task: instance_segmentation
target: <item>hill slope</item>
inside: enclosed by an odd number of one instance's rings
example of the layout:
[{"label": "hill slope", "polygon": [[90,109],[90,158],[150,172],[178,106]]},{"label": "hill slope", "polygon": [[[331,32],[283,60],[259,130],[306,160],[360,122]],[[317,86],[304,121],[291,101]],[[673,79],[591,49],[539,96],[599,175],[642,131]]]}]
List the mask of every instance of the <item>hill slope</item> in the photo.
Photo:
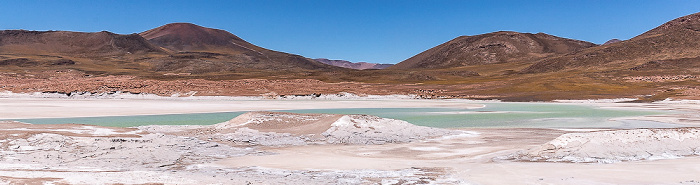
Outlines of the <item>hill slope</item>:
[{"label": "hill slope", "polygon": [[[551,72],[569,69],[572,70],[577,69],[595,71],[623,70],[633,68],[649,62],[654,62],[666,60],[676,60],[700,57],[700,13],[697,13],[675,19],[631,39],[615,43],[590,48],[561,56],[544,59],[523,70],[523,72],[530,73],[536,73]],[[674,73],[674,71],[666,70],[670,73]]]},{"label": "hill slope", "polygon": [[531,61],[558,54],[562,54],[571,52],[590,47],[596,46],[594,43],[563,38],[541,33],[536,34],[503,31],[473,36],[461,36],[423,52],[393,66],[389,69],[422,69],[445,68],[457,67],[475,65],[525,61]]}]

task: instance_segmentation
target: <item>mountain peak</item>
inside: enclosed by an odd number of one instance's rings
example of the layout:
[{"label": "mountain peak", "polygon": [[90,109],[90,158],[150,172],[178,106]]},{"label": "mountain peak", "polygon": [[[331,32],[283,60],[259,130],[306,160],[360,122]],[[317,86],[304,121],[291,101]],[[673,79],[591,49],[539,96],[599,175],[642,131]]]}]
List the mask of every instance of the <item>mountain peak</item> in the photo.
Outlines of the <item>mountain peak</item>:
[{"label": "mountain peak", "polygon": [[210,46],[236,46],[245,45],[245,47],[252,45],[246,42],[233,34],[223,30],[203,27],[192,23],[170,23],[138,34],[151,42],[162,47],[177,51],[182,51],[203,50]]}]

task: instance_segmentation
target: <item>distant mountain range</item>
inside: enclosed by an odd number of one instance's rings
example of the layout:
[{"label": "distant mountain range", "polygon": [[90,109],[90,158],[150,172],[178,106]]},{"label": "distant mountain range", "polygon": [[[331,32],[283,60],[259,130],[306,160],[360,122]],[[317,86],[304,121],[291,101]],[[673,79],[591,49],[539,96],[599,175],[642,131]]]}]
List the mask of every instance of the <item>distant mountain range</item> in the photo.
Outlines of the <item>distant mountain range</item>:
[{"label": "distant mountain range", "polygon": [[63,31],[43,31],[9,30],[0,31],[0,72],[11,74],[25,74],[32,75],[40,71],[76,70],[87,75],[126,75],[159,80],[186,79],[226,80],[235,79],[316,79],[329,82],[363,82],[381,84],[407,84],[393,90],[400,91],[440,94],[455,97],[491,97],[519,101],[565,99],[625,97],[641,97],[647,99],[660,99],[679,96],[700,98],[700,58],[700,12],[675,19],[628,40],[613,39],[601,45],[542,33],[522,33],[510,31],[503,31],[471,36],[461,36],[422,52],[397,64],[354,63],[342,60],[312,59],[297,55],[270,50],[252,44],[227,31],[203,27],[189,23],[173,23],[136,34],[121,35],[105,31],[91,33]]},{"label": "distant mountain range", "polygon": [[384,64],[372,63],[362,62],[354,63],[349,61],[341,60],[333,60],[322,58],[318,58],[320,59],[314,59],[315,61],[330,65],[346,68],[361,70],[368,69],[383,69],[391,66],[394,64]]},{"label": "distant mountain range", "polygon": [[[39,68],[59,59],[68,59],[75,62],[69,68],[98,73],[110,74],[179,73],[201,74],[226,73],[247,73],[255,71],[291,71],[296,72],[308,70],[325,71],[342,70],[342,68],[323,64],[301,56],[269,50],[249,43],[227,31],[203,27],[188,23],[172,23],[137,34],[121,35],[104,31],[93,33],[58,31],[38,31],[10,30],[0,31],[0,59],[16,61],[15,59],[26,61],[32,65],[20,64],[24,68],[33,66]],[[13,67],[6,61],[6,66]]]},{"label": "distant mountain range", "polygon": [[616,39],[613,39],[609,40],[602,44],[602,45],[606,45],[613,44],[619,42],[623,41],[622,40]]}]

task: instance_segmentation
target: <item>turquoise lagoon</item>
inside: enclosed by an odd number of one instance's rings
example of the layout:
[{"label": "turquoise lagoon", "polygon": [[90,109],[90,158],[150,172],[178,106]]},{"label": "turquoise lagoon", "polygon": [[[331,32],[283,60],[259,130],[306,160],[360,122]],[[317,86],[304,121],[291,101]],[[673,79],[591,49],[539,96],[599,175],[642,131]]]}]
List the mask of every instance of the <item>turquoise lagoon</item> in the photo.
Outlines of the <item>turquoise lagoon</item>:
[{"label": "turquoise lagoon", "polygon": [[[599,108],[593,106],[549,103],[484,103],[485,107],[476,109],[438,108],[431,107],[421,108],[362,108],[338,109],[274,110],[276,111],[300,113],[362,114],[373,115],[381,117],[404,120],[416,125],[444,128],[459,128],[468,127],[491,128],[660,128],[683,127],[680,125],[649,121],[627,120],[611,121],[612,118],[619,118],[674,113],[670,111],[660,111],[609,109]],[[22,119],[17,121],[35,124],[55,124],[74,123],[106,126],[127,127],[146,125],[209,125],[224,122],[245,112],[225,112],[223,113],[205,113],[183,114],[153,115],[96,117],[65,118]]]}]

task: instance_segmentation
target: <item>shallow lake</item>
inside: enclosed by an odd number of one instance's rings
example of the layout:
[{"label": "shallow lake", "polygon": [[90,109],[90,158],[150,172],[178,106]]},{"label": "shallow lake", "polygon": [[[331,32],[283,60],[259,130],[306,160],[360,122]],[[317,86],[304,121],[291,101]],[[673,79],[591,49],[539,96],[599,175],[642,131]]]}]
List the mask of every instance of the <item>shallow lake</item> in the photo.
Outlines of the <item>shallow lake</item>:
[{"label": "shallow lake", "polygon": [[[373,115],[381,117],[404,120],[417,125],[444,128],[477,127],[518,128],[658,128],[681,127],[680,125],[657,122],[629,120],[611,121],[612,118],[630,117],[673,113],[669,111],[659,111],[606,109],[583,105],[543,103],[484,103],[485,107],[476,109],[438,108],[368,108],[334,109],[276,110],[284,112],[305,113],[361,114]],[[220,123],[235,117],[245,112],[226,112],[224,113],[206,113],[184,114],[154,115],[64,118],[22,119],[17,121],[36,124],[52,124],[75,123],[108,126],[127,127],[145,125],[206,125]]]}]

